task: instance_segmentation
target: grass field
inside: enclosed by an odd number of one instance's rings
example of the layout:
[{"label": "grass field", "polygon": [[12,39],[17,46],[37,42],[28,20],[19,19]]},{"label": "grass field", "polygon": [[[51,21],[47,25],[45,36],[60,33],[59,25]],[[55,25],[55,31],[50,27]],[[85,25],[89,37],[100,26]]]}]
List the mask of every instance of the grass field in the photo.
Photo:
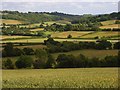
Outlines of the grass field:
[{"label": "grass field", "polygon": [[105,37],[118,36],[118,33],[120,32],[116,31],[106,31],[102,32],[104,31],[100,31],[98,32],[94,32],[90,34],[82,36],[80,37],[83,38],[94,38],[98,36],[99,37]]},{"label": "grass field", "polygon": [[23,24],[25,22],[21,21],[15,20],[4,19],[0,19],[0,22],[10,25],[8,24]]},{"label": "grass field", "polygon": [[3,82],[2,84],[3,88],[117,88],[118,86],[118,68],[75,68],[73,69],[42,69],[36,70],[38,69],[30,70],[3,70],[2,72],[3,76],[2,81]]},{"label": "grass field", "polygon": [[[11,40],[4,40],[1,42],[0,43],[6,43],[10,42],[15,43],[43,43],[45,39],[46,40],[48,39],[46,38],[31,38],[27,39],[23,39]],[[61,42],[66,41],[76,42],[83,41],[92,42],[96,42],[96,40],[94,39],[55,39],[53,40]],[[109,40],[107,41],[114,42],[118,42],[118,40]]]},{"label": "grass field", "polygon": [[72,35],[73,38],[78,38],[84,35],[91,33],[91,31],[81,31],[83,32],[77,31],[68,31],[64,32],[58,32],[54,33],[51,35],[54,39],[55,37],[60,38],[67,38],[68,35]]},{"label": "grass field", "polygon": [[[64,54],[71,55],[71,54],[75,56],[79,56],[77,55],[82,54],[86,56],[87,57],[91,58],[95,57],[100,58],[104,58],[105,56],[114,55],[112,56],[118,55],[118,50],[77,50],[75,51],[68,52],[62,53],[56,53],[52,54],[54,58],[58,58],[56,57],[60,54]],[[97,53],[96,54],[96,52],[97,52]]]}]

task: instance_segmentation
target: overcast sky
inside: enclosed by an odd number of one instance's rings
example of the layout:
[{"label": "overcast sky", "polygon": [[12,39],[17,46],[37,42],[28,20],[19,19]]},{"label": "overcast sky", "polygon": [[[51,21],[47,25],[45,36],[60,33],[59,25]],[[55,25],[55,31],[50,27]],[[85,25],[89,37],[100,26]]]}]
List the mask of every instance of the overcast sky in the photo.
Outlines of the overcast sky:
[{"label": "overcast sky", "polygon": [[80,14],[78,15],[85,14],[102,14],[116,12],[118,11],[118,2],[116,0],[112,0],[112,2],[107,2],[109,1],[103,2],[98,2],[94,1],[90,2],[75,2],[75,0],[74,1],[73,3],[73,1],[65,2],[57,2],[54,0],[54,1],[52,0],[50,3],[50,1],[45,2],[45,0],[40,2],[35,2],[35,0],[34,1],[33,3],[33,1],[29,2],[24,0],[24,2],[20,1],[22,2],[10,2],[9,0],[6,2],[5,2],[6,0],[0,4],[2,6],[2,10],[16,10],[22,12],[34,11],[35,12],[55,12],[55,11],[64,13],[73,14]]}]

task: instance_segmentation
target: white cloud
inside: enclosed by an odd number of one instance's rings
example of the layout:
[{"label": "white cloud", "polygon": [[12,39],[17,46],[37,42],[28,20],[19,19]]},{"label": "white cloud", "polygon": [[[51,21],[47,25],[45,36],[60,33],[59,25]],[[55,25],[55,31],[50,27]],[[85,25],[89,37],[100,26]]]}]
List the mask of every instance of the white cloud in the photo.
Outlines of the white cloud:
[{"label": "white cloud", "polygon": [[98,0],[100,1],[96,0],[3,0],[3,2],[119,2],[119,0]]}]

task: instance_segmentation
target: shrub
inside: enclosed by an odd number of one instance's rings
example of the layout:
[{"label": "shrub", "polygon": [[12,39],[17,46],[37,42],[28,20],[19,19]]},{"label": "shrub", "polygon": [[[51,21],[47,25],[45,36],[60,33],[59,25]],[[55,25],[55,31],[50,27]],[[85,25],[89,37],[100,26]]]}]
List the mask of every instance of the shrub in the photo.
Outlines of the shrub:
[{"label": "shrub", "polygon": [[46,64],[48,60],[48,55],[46,51],[42,49],[38,49],[35,51],[35,55],[37,59],[38,60],[35,60],[33,64],[34,68],[38,69],[41,68],[45,68]]},{"label": "shrub", "polygon": [[7,69],[14,69],[14,66],[12,61],[10,60],[12,59],[7,59],[7,60],[2,63],[4,63],[4,67]]},{"label": "shrub", "polygon": [[19,57],[15,64],[17,68],[24,68],[31,67],[33,62],[33,59],[31,57],[22,55],[22,56]]},{"label": "shrub", "polygon": [[67,38],[72,38],[72,35],[68,35]]},{"label": "shrub", "polygon": [[34,50],[31,48],[24,48],[23,51],[26,55],[33,55],[34,54]]}]

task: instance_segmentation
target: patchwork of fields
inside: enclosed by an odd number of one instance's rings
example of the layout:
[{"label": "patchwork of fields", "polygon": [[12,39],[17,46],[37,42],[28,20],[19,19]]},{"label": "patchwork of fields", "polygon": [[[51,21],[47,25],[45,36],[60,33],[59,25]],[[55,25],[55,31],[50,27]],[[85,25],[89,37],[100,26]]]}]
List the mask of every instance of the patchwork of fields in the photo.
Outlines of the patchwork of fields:
[{"label": "patchwork of fields", "polygon": [[[31,69],[24,69],[18,70],[15,68],[17,70],[2,70],[3,75],[2,76],[2,84],[3,88],[117,88],[118,86],[118,68],[114,67],[115,68],[76,68],[70,69],[72,68],[58,69]],[[15,48],[23,49],[24,48],[31,48],[34,50],[48,47],[45,45],[40,44],[33,45],[33,42],[34,43],[43,43],[45,39],[46,41],[49,34],[56,41],[62,42],[65,41],[78,42],[80,41],[95,42],[100,39],[104,39],[104,38],[113,43],[118,41],[120,37],[118,33],[120,32],[116,31],[66,31],[62,32],[56,31],[45,31],[44,27],[48,25],[49,26],[55,23],[59,25],[63,25],[69,24],[74,25],[71,22],[63,20],[53,21],[44,22],[42,28],[40,28],[41,21],[40,23],[21,25],[25,23],[25,22],[17,20],[0,19],[0,22],[5,23],[7,27],[11,27],[8,25],[13,25],[22,24],[18,27],[25,29],[23,28],[28,28],[30,32],[31,33],[35,33],[35,34],[41,31],[42,31],[42,33],[46,35],[46,37],[38,36],[8,36],[6,35],[0,36],[1,43],[0,41],[1,46],[0,51],[2,51],[2,43],[6,43],[10,42],[15,43],[27,43],[32,45],[20,46],[15,46]],[[56,59],[60,54],[72,55],[77,56],[80,54],[84,55],[89,58],[91,58],[96,57],[101,59],[105,57],[106,56],[113,56],[118,55],[118,50],[96,50],[88,49],[90,50],[83,49],[85,50],[79,50],[67,52],[52,53],[51,55]],[[101,22],[102,26],[99,27],[102,29],[106,29],[111,28],[111,29],[115,28],[119,28],[119,24],[115,24],[116,20],[109,20],[107,21]],[[8,58],[12,60],[12,61],[14,65],[15,61],[20,57],[3,57],[5,58],[0,58],[0,63],[7,60]],[[31,55],[29,56],[35,60],[35,55]],[[69,35],[73,36],[69,39],[68,37]]]}]

